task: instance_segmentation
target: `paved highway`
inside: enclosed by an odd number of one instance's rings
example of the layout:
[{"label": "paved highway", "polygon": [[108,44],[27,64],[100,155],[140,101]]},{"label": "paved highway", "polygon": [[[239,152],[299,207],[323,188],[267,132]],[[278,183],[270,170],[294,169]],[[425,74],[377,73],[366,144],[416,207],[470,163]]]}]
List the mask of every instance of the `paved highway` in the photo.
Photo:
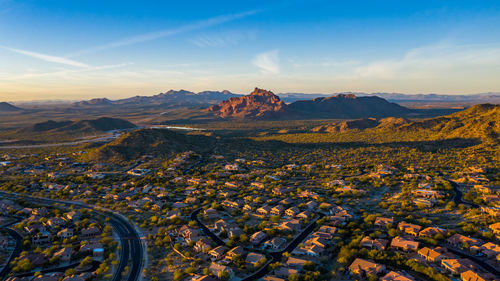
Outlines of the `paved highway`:
[{"label": "paved highway", "polygon": [[[84,204],[80,202],[70,201],[58,200],[15,193],[11,193],[0,191],[0,195],[3,197],[12,197],[29,198],[41,204],[52,205],[56,203],[65,205],[69,207],[72,205],[77,209],[88,208],[108,218],[110,223],[118,234],[120,238],[121,246],[121,251],[119,264],[112,281],[118,281],[124,280],[131,281],[135,281],[139,280],[141,274],[143,263],[143,259],[145,255],[143,246],[139,235],[132,224],[122,216],[116,214],[108,210],[89,205]],[[124,271],[129,262],[131,261],[130,271],[127,279],[123,278]]]}]

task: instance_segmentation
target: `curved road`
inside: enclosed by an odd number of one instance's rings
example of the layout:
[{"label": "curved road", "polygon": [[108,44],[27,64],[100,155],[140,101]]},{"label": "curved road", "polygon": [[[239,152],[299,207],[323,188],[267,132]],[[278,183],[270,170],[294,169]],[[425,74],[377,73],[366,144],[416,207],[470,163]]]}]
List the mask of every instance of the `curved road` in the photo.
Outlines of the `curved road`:
[{"label": "curved road", "polygon": [[16,239],[16,244],[15,248],[11,254],[5,266],[0,272],[0,280],[4,280],[7,275],[9,274],[12,269],[10,265],[11,262],[21,253],[22,249],[22,236],[20,235],[15,231],[11,229],[6,227],[5,229],[9,234],[10,235]]},{"label": "curved road", "polygon": [[460,191],[459,186],[456,182],[451,180],[447,180],[453,188],[455,194],[453,199],[456,205],[462,204],[469,205],[475,208],[479,208],[480,207],[478,204],[468,201],[464,201],[463,198],[463,193]]},{"label": "curved road", "polygon": [[66,206],[73,206],[78,209],[82,209],[85,208],[90,209],[108,218],[111,224],[120,237],[121,247],[121,255],[118,267],[112,280],[117,281],[124,280],[122,275],[124,274],[125,268],[131,259],[132,265],[130,268],[129,275],[126,281],[137,281],[139,278],[142,270],[144,254],[144,249],[139,235],[132,224],[121,216],[110,211],[98,208],[78,202],[58,200],[15,193],[9,193],[4,191],[0,191],[3,196],[8,196],[24,198],[29,198],[42,204],[51,205],[56,203],[65,205]]}]

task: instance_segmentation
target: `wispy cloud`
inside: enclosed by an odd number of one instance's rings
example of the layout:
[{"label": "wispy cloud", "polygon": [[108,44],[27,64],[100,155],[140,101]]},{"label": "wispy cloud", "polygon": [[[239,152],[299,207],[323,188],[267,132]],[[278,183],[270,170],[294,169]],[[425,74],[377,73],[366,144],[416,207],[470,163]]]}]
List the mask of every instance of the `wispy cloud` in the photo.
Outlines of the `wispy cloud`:
[{"label": "wispy cloud", "polygon": [[73,53],[67,56],[72,57],[80,56],[85,54],[94,53],[119,47],[127,46],[158,39],[167,37],[192,31],[203,29],[239,19],[258,13],[261,10],[252,10],[244,12],[214,17],[186,25],[175,28],[156,31],[140,35],[124,38],[120,40],[106,44],[90,48]]},{"label": "wispy cloud", "polygon": [[353,75],[362,78],[427,78],[451,75],[470,71],[475,72],[482,71],[489,67],[495,67],[499,65],[500,61],[500,45],[458,45],[447,42],[440,42],[438,43],[408,50],[402,58],[397,58],[375,61],[357,66],[353,70]]},{"label": "wispy cloud", "polygon": [[131,63],[121,63],[119,64],[108,65],[96,66],[89,66],[85,68],[81,69],[63,69],[55,71],[47,72],[39,72],[22,74],[20,75],[0,74],[0,80],[18,80],[51,77],[58,77],[62,79],[66,79],[72,76],[80,74],[90,73],[95,74],[99,72],[98,75],[102,75],[104,73],[99,71],[103,71],[113,69],[122,68],[133,64]]},{"label": "wispy cloud", "polygon": [[237,32],[233,31],[231,32],[227,32],[215,34],[202,34],[197,36],[190,41],[195,45],[202,48],[214,48],[221,47],[234,46],[238,45],[242,41],[247,40],[251,40],[256,38],[256,31],[249,31],[243,32],[239,31]]},{"label": "wispy cloud", "polygon": [[273,50],[266,52],[260,53],[255,56],[252,61],[253,65],[259,68],[260,72],[266,74],[277,74],[280,72],[279,61],[279,51],[277,50]]},{"label": "wispy cloud", "polygon": [[0,48],[13,52],[21,54],[38,59],[48,62],[56,63],[61,64],[78,67],[84,67],[82,68],[90,67],[86,64],[70,59],[58,56],[56,56],[30,51],[7,47],[0,44]]}]

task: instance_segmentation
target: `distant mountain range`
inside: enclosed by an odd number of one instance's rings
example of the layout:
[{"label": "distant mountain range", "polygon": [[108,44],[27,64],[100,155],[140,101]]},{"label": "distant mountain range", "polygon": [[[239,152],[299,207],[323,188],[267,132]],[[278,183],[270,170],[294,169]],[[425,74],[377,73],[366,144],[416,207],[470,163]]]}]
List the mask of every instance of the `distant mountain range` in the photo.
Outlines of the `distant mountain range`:
[{"label": "distant mountain range", "polygon": [[10,112],[21,111],[24,110],[11,104],[6,102],[0,102],[0,112]]},{"label": "distant mountain range", "polygon": [[375,96],[383,98],[391,102],[441,102],[486,103],[500,103],[500,93],[487,93],[464,95],[454,95],[432,94],[413,94],[391,93],[384,93],[380,92],[376,93],[352,92],[342,92],[340,93],[326,94],[288,93],[281,93],[277,95],[286,103],[290,103],[301,100],[307,100],[320,97],[329,97],[329,96],[342,94],[347,95],[355,95],[359,97],[370,96]]},{"label": "distant mountain range", "polygon": [[128,121],[121,119],[115,118],[104,117],[92,120],[64,121],[56,121],[50,120],[32,125],[28,127],[17,130],[21,133],[30,133],[34,134],[38,133],[59,132],[84,133],[92,133],[109,131],[123,129],[128,129],[135,128],[136,125]]},{"label": "distant mountain range", "polygon": [[234,97],[217,105],[212,106],[206,110],[221,118],[258,119],[300,119],[323,118],[358,118],[373,117],[406,116],[411,115],[413,112],[409,109],[394,103],[391,103],[379,97],[357,97],[351,94],[348,95],[342,94],[335,96],[316,98],[312,100],[305,100],[297,101],[287,105],[278,96],[271,92],[266,90],[256,88],[253,92],[246,96]]},{"label": "distant mountain range", "polygon": [[106,98],[99,98],[86,101],[82,101],[74,103],[73,106],[80,107],[97,107],[120,106],[131,106],[135,107],[160,105],[168,107],[183,106],[204,106],[212,104],[216,104],[222,101],[230,98],[240,96],[227,91],[205,91],[197,93],[184,90],[174,91],[176,90],[170,90],[170,91],[151,96],[138,96],[116,100],[110,100]]}]

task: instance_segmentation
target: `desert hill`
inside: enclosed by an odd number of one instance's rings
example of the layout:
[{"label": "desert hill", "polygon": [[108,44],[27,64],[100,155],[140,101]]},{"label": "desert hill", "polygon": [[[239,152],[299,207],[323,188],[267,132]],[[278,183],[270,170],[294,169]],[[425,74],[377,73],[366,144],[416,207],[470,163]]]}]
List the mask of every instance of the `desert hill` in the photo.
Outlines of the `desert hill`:
[{"label": "desert hill", "polygon": [[90,133],[110,131],[112,130],[125,129],[135,128],[137,126],[132,123],[128,121],[121,119],[115,118],[103,117],[98,119],[90,120],[66,121],[56,121],[50,120],[32,125],[28,127],[20,129],[19,132],[24,133],[35,133],[58,132]]},{"label": "desert hill", "polygon": [[197,151],[209,148],[214,141],[213,138],[200,135],[191,135],[164,129],[141,129],[126,133],[109,143],[95,149],[91,151],[88,155],[89,160],[106,161],[125,161],[138,158],[142,156],[148,155],[156,157],[162,157],[171,156],[177,153],[190,150]]},{"label": "desert hill", "polygon": [[0,112],[10,112],[21,111],[22,109],[11,104],[6,102],[0,102]]},{"label": "desert hill", "polygon": [[387,118],[378,120],[374,119],[362,119],[342,122],[329,124],[313,128],[312,132],[340,133],[355,129],[369,133],[399,136],[424,136],[429,139],[469,138],[494,140],[498,142],[500,134],[500,105],[484,104],[480,104],[469,108],[449,115],[410,122],[409,120],[402,118]]},{"label": "desert hill", "polygon": [[372,117],[407,116],[413,112],[409,109],[397,104],[388,102],[384,99],[377,97],[358,97],[352,94],[340,94],[336,96],[324,97],[316,98],[312,100],[306,100],[293,102],[289,106],[289,110],[295,114],[304,118],[363,118]]}]

